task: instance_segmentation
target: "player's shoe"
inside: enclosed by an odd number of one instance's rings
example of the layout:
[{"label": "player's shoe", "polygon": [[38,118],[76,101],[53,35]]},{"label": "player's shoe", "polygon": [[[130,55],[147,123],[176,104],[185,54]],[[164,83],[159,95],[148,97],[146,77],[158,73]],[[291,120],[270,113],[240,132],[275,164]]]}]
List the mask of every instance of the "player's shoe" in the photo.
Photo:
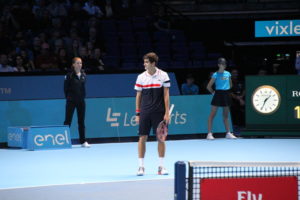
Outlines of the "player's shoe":
[{"label": "player's shoe", "polygon": [[236,139],[237,137],[232,134],[233,133],[228,132],[226,135],[226,138],[229,139]]},{"label": "player's shoe", "polygon": [[89,142],[84,142],[81,146],[85,148],[90,148],[91,146],[91,145],[87,143]]},{"label": "player's shoe", "polygon": [[159,166],[158,171],[158,175],[168,175],[168,171],[164,168],[165,167]]},{"label": "player's shoe", "polygon": [[215,139],[212,133],[208,133],[206,139],[210,140],[214,140]]},{"label": "player's shoe", "polygon": [[143,176],[145,172],[145,168],[143,167],[139,167],[137,174],[137,176]]}]

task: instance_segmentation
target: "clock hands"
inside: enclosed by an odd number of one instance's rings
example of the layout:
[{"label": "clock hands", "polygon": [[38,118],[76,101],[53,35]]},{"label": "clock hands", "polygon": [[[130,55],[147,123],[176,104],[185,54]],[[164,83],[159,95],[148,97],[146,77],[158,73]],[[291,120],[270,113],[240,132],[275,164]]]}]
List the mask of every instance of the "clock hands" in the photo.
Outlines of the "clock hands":
[{"label": "clock hands", "polygon": [[261,110],[262,110],[266,102],[271,96],[270,94],[269,97],[267,97],[264,101],[263,106],[262,104]]}]

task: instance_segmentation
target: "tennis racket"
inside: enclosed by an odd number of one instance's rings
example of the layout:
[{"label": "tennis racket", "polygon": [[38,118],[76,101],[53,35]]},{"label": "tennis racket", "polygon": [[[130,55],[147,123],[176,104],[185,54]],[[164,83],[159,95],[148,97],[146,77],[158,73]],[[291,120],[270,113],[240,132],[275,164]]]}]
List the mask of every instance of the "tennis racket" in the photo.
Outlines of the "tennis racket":
[{"label": "tennis racket", "polygon": [[[164,120],[160,122],[156,130],[156,136],[158,141],[163,142],[166,140],[168,133],[168,123]],[[169,111],[169,116],[171,116],[172,111],[174,107],[174,104],[172,104]]]}]

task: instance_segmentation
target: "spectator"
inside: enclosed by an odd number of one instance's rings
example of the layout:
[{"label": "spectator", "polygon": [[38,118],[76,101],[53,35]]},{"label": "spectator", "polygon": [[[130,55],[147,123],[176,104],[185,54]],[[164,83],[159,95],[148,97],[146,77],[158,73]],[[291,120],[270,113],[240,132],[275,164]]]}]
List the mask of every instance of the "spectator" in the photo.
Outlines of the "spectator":
[{"label": "spectator", "polygon": [[88,57],[91,58],[93,57],[94,51],[94,43],[90,41],[87,41],[86,44]]},{"label": "spectator", "polygon": [[[199,86],[201,86],[200,88],[201,94],[209,94],[211,93],[207,90],[207,86],[214,72],[212,71],[211,71],[208,76],[206,80]],[[215,90],[215,84],[213,84],[212,87],[213,90]]]},{"label": "spectator", "polygon": [[280,71],[280,63],[273,63],[271,67],[271,74],[273,75],[277,75],[281,74]]},{"label": "spectator", "polygon": [[72,48],[70,53],[71,57],[79,57],[79,50],[81,47],[81,45],[80,40],[74,39],[72,43]]},{"label": "spectator", "polygon": [[36,57],[41,53],[41,41],[39,37],[37,36],[33,38],[32,46],[33,56]]},{"label": "spectator", "polygon": [[14,16],[11,11],[12,7],[7,5],[5,6],[4,7],[2,11],[2,15],[0,16],[0,20],[3,25],[12,30],[18,30],[20,27],[19,23],[16,20]]},{"label": "spectator", "polygon": [[54,42],[54,49],[53,47],[54,51],[54,54],[58,54],[60,49],[62,48],[66,48],[64,47],[64,43],[63,40],[59,38],[60,39],[56,39]]},{"label": "spectator", "polygon": [[300,51],[297,51],[296,53],[295,66],[296,71],[297,69],[297,74],[300,75]]},{"label": "spectator", "polygon": [[71,64],[69,61],[70,59],[67,55],[66,49],[62,48],[61,47],[58,51],[57,60],[58,58],[58,68],[62,71],[67,71],[67,70]]},{"label": "spectator", "polygon": [[231,76],[232,82],[231,95],[232,103],[231,108],[230,106],[232,116],[232,120],[234,132],[235,134],[239,134],[239,132],[240,128],[245,126],[245,87],[244,83],[240,78],[239,72],[236,68],[231,71],[232,78]]},{"label": "spectator", "polygon": [[89,27],[89,32],[87,33],[89,33],[88,37],[88,41],[92,42],[94,44],[92,45],[101,46],[101,44],[98,34],[97,29],[93,27],[91,27],[90,29]]},{"label": "spectator", "polygon": [[166,14],[165,13],[165,9],[164,7],[160,7],[159,11],[158,12],[158,16],[155,20],[153,26],[154,24],[154,26],[157,30],[162,31],[169,32],[171,28],[171,25],[170,20]]},{"label": "spectator", "polygon": [[263,68],[260,68],[257,75],[264,76],[262,75],[267,75],[267,70]]},{"label": "spectator", "polygon": [[34,63],[32,59],[29,59],[29,58],[26,51],[22,50],[21,49],[20,56],[21,56],[23,61],[23,65],[27,66],[26,67],[26,69],[30,70],[34,70],[35,68],[35,67]]},{"label": "spectator", "polygon": [[94,0],[88,0],[84,5],[83,10],[85,10],[86,11],[88,15],[93,16],[99,17],[99,18],[103,16],[104,15],[100,8],[98,8],[100,7],[94,4]]},{"label": "spectator", "polygon": [[114,12],[113,13],[112,2],[111,0],[106,0],[105,11],[106,18],[111,18],[112,17]]},{"label": "spectator", "polygon": [[194,76],[193,78],[192,74],[188,74],[190,75],[187,75],[186,79],[186,83],[183,83],[181,89],[182,95],[195,95],[199,93],[199,88],[194,82]]},{"label": "spectator", "polygon": [[83,10],[81,4],[78,2],[74,2],[71,9],[69,13],[70,13],[69,16],[71,16],[71,19],[77,20],[81,21],[87,19],[88,15],[86,11]]},{"label": "spectator", "polygon": [[42,18],[44,11],[46,11],[47,10],[46,5],[46,0],[36,0],[35,3],[37,4],[33,5],[32,12],[34,14],[36,18]]},{"label": "spectator", "polygon": [[67,12],[67,8],[70,4],[70,2],[68,1],[64,2],[57,0],[51,0],[51,2],[47,7],[47,8],[52,16],[57,17],[66,17],[68,13]]},{"label": "spectator", "polygon": [[41,13],[37,16],[36,17],[36,29],[39,30],[44,30],[49,29],[50,26],[51,28],[51,17],[50,12],[46,9],[41,10]]},{"label": "spectator", "polygon": [[26,51],[26,53],[31,61],[32,60],[34,59],[33,52],[27,47],[27,43],[25,39],[21,38],[23,39],[20,39],[18,44],[16,48],[16,53],[19,54],[20,54],[22,50],[25,51]]},{"label": "spectator", "polygon": [[22,56],[18,55],[17,55],[15,59],[15,67],[16,67],[18,72],[24,72],[29,71],[26,67],[23,62],[23,60]]},{"label": "spectator", "polygon": [[95,48],[93,52],[93,71],[103,71],[104,69],[104,65],[102,55],[101,49],[99,48]]},{"label": "spectator", "polygon": [[83,69],[86,71],[93,71],[93,67],[94,68],[92,59],[88,56],[88,52],[86,47],[84,46],[83,46],[80,48],[79,55],[82,60],[83,65]]},{"label": "spectator", "polygon": [[17,68],[13,67],[9,65],[8,64],[8,58],[6,54],[1,54],[0,57],[0,72],[16,72],[18,71]]},{"label": "spectator", "polygon": [[46,70],[53,69],[57,69],[57,60],[52,54],[50,51],[50,49],[48,43],[44,43],[43,45],[42,43],[42,48],[41,55],[39,55],[36,59],[36,67],[39,69]]}]

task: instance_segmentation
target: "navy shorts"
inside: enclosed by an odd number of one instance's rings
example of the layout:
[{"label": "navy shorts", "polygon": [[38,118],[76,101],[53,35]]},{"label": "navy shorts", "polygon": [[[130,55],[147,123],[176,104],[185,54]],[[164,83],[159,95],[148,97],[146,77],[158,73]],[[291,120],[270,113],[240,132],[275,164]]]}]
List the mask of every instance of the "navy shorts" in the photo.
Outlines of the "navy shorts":
[{"label": "navy shorts", "polygon": [[154,136],[159,123],[164,119],[164,112],[150,113],[145,113],[141,112],[140,114],[139,129],[139,133],[138,133],[141,137],[141,135],[145,135],[149,136],[152,127],[153,132]]},{"label": "navy shorts", "polygon": [[228,90],[216,90],[212,100],[211,103],[211,105],[220,107],[224,107],[231,106],[231,102],[230,91]]}]

